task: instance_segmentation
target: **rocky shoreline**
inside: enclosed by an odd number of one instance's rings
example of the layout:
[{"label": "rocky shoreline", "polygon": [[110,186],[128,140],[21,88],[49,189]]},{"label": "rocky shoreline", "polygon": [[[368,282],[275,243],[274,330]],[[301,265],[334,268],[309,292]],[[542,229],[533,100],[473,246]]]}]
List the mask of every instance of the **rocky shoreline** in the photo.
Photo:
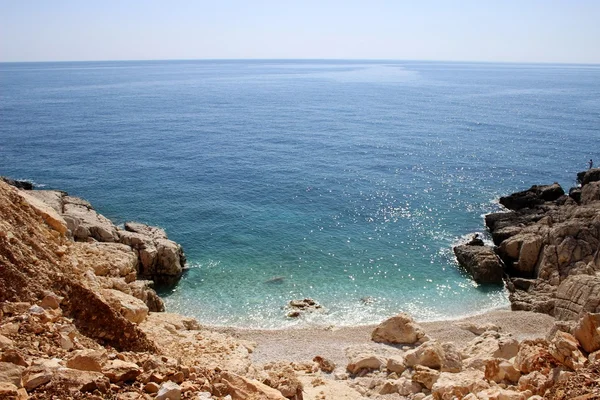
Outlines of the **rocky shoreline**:
[{"label": "rocky shoreline", "polygon": [[164,312],[164,305],[152,288],[154,284],[175,284],[185,268],[184,251],[159,228],[128,222],[121,228],[96,212],[88,202],[59,191],[37,191],[16,182],[0,182],[0,398],[21,399],[366,399],[542,399],[600,398],[600,321],[597,273],[600,269],[600,169],[580,173],[581,188],[572,189],[567,196],[559,185],[537,186],[500,200],[511,211],[487,216],[485,220],[496,246],[486,246],[477,238],[455,249],[457,258],[479,283],[506,283],[514,311],[492,314],[438,324],[419,324],[402,313],[375,326],[344,330],[313,330],[267,333],[205,328],[192,318]]},{"label": "rocky shoreline", "polygon": [[533,186],[527,190],[500,198],[500,202],[509,212],[487,214],[484,221],[496,246],[468,243],[454,249],[460,264],[464,266],[478,282],[502,282],[503,278],[510,292],[509,299],[513,310],[522,310],[546,313],[569,326],[586,312],[600,313],[600,277],[596,276],[600,269],[600,168],[581,172],[576,176],[581,186],[571,188],[567,195],[557,183],[544,186]]}]

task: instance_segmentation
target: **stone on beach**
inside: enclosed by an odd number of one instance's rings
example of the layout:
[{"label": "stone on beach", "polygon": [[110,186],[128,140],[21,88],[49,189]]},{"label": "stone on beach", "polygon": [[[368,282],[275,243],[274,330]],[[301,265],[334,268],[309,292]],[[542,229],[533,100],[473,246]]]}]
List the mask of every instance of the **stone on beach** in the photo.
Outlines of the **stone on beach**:
[{"label": "stone on beach", "polygon": [[408,314],[401,313],[384,321],[378,325],[372,333],[371,337],[373,341],[382,343],[401,344],[413,344],[425,338],[425,333],[421,326],[416,323]]}]

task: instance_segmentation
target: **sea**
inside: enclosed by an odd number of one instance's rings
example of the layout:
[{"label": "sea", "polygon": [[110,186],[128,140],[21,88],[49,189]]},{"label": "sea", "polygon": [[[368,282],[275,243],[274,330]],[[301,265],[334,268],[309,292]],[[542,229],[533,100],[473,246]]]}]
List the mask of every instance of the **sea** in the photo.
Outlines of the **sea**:
[{"label": "sea", "polygon": [[[498,197],[539,184],[560,183],[566,190],[575,185],[576,172],[586,169],[590,158],[600,165],[600,65],[512,64],[400,61],[324,60],[184,60],[174,61],[0,63],[0,175],[33,181],[39,189],[59,189],[86,199],[117,224],[132,220],[162,227],[185,249],[188,269],[177,287],[159,288],[168,310],[197,317],[202,324],[267,329],[316,326],[349,326],[375,323],[400,312],[408,312],[420,321],[451,319],[509,306],[503,286],[476,284],[457,264],[451,248],[476,232],[486,237],[483,215],[501,210]],[[290,319],[286,306],[291,299],[313,298],[323,310]]]}]

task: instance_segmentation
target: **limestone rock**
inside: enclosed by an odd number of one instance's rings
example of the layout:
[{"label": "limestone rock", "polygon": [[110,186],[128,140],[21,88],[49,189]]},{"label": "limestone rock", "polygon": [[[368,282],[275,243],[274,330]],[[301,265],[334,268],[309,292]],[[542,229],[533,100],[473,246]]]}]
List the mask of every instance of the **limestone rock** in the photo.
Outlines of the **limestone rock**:
[{"label": "limestone rock", "polygon": [[139,374],[140,376],[141,371],[137,364],[130,362],[114,359],[116,360],[111,360],[104,364],[102,368],[102,373],[113,383],[130,381],[134,380]]},{"label": "limestone rock", "polygon": [[4,349],[0,354],[0,361],[5,362],[11,363],[16,365],[24,367],[28,367],[29,365],[25,359],[20,351],[16,349]]},{"label": "limestone rock", "polygon": [[441,345],[437,341],[433,340],[424,343],[418,347],[405,353],[405,364],[410,367],[413,367],[419,365],[429,367],[429,368],[440,369],[442,365],[443,357],[443,350]]},{"label": "limestone rock", "polygon": [[75,239],[79,241],[87,241],[89,237],[101,242],[117,242],[118,238],[117,229],[113,223],[101,214],[97,213],[90,203],[82,199],[70,196],[63,197],[63,216]]},{"label": "limestone rock", "polygon": [[162,229],[138,223],[130,222],[125,224],[125,231],[119,231],[119,242],[129,245],[138,252],[140,261],[139,266],[139,276],[153,280],[158,284],[166,284],[168,285],[176,283],[182,275],[186,260],[181,246],[175,242],[168,239],[165,233]]},{"label": "limestone rock", "polygon": [[571,369],[576,370],[583,367],[587,360],[587,359],[579,349],[579,344],[576,338],[572,335],[568,333],[560,331],[557,331],[549,346],[549,351],[552,356],[561,363]]},{"label": "limestone rock", "polygon": [[124,227],[126,231],[135,233],[155,239],[167,239],[166,232],[162,229],[157,227],[151,226],[141,223],[131,221],[125,223]]},{"label": "limestone rock", "polygon": [[438,400],[442,400],[458,398],[462,398],[470,393],[476,393],[489,388],[489,384],[484,379],[484,373],[477,370],[467,370],[457,373],[442,372],[438,379],[432,387],[431,391],[434,399]]},{"label": "limestone rock", "polygon": [[351,357],[347,366],[347,371],[353,374],[356,374],[363,370],[379,370],[386,363],[384,359],[378,355],[365,353],[359,353]]},{"label": "limestone rock", "polygon": [[24,386],[27,391],[31,391],[37,388],[42,385],[44,385],[51,381],[53,376],[53,372],[49,370],[43,370],[43,371],[35,373],[26,374],[24,377]]},{"label": "limestone rock", "polygon": [[27,192],[27,194],[38,199],[39,200],[49,206],[53,209],[59,214],[63,214],[63,197],[66,196],[66,193],[62,191],[52,190],[34,190]]},{"label": "limestone rock", "polygon": [[413,381],[423,385],[427,389],[431,390],[433,385],[438,379],[440,375],[440,372],[436,370],[424,366],[418,365],[415,368],[415,372],[412,378]]},{"label": "limestone rock", "polygon": [[[475,399],[490,400],[528,400],[526,394],[513,390],[503,389],[499,387],[494,387],[478,392],[476,395]],[[535,399],[529,398],[529,400],[533,400]]]},{"label": "limestone rock", "polygon": [[227,386],[228,391],[231,396],[232,400],[242,400],[256,398],[256,399],[273,400],[287,400],[279,391],[257,381],[246,378],[239,375],[224,371],[220,375],[221,379]]},{"label": "limestone rock", "polygon": [[486,331],[480,336],[475,338],[466,345],[462,352],[466,360],[463,360],[463,363],[482,370],[485,368],[485,362],[490,359],[495,358],[509,359],[513,357],[517,354],[519,348],[519,344],[512,336],[492,331]]},{"label": "limestone rock", "polygon": [[74,355],[69,358],[66,363],[66,366],[70,368],[79,370],[88,371],[102,372],[102,365],[107,362],[107,356],[105,351],[93,350],[85,349],[87,350],[80,350],[76,351]]},{"label": "limestone rock", "polygon": [[10,400],[24,400],[28,399],[28,395],[24,388],[17,388],[14,384],[7,382],[0,382],[0,398]]},{"label": "limestone rock", "polygon": [[137,280],[128,284],[131,291],[131,295],[141,300],[145,303],[148,308],[150,312],[165,312],[165,305],[163,300],[161,299],[153,288],[153,282],[148,280]]},{"label": "limestone rock", "polygon": [[97,390],[103,393],[107,392],[110,387],[110,381],[100,373],[89,371],[74,370],[67,368],[61,368],[54,371],[50,385],[66,389],[67,391],[71,390],[85,392],[93,392]]},{"label": "limestone rock", "polygon": [[537,339],[535,340],[526,340],[520,343],[518,352],[515,359],[514,364],[517,369],[524,374],[528,374],[534,371],[545,370],[550,370],[557,365],[556,361],[549,351],[549,342],[543,339]]},{"label": "limestone rock", "polygon": [[600,313],[600,276],[575,275],[567,277],[557,288],[556,294],[555,317],[559,320],[577,320],[586,313]]},{"label": "limestone rock", "polygon": [[68,227],[67,223],[63,217],[51,207],[46,204],[35,197],[33,197],[29,192],[19,191],[18,190],[18,194],[22,197],[24,201],[28,203],[35,212],[45,221],[47,225],[61,234],[64,235],[67,233]]},{"label": "limestone rock", "polygon": [[140,300],[134,297],[119,291],[110,289],[102,289],[102,294],[108,303],[117,310],[128,320],[138,324],[144,321],[147,316],[149,311],[147,306]]},{"label": "limestone rock", "polygon": [[502,283],[503,271],[502,263],[491,247],[465,244],[454,247],[454,252],[457,258],[459,265],[466,269],[476,282],[481,283]]},{"label": "limestone rock", "polygon": [[7,382],[12,384],[19,388],[23,387],[22,376],[24,369],[22,366],[19,366],[9,362],[0,362],[0,382]]},{"label": "limestone rock", "polygon": [[425,334],[424,330],[407,314],[401,313],[384,321],[376,327],[371,336],[372,340],[376,342],[396,344],[413,344],[424,338]]},{"label": "limestone rock", "polygon": [[404,358],[401,356],[392,356],[387,359],[386,369],[391,373],[395,373],[399,375],[403,373],[406,369]]},{"label": "limestone rock", "polygon": [[499,383],[506,381],[512,384],[517,383],[521,375],[520,371],[517,370],[512,362],[503,359],[497,358],[488,359],[485,364],[485,379],[491,382],[492,381]]},{"label": "limestone rock", "polygon": [[553,382],[552,377],[541,372],[537,370],[531,372],[526,375],[521,376],[518,383],[518,388],[520,391],[524,391],[528,390],[537,395],[544,395],[547,389],[552,386]]},{"label": "limestone rock", "polygon": [[573,336],[577,339],[583,349],[588,353],[592,353],[600,350],[600,314],[585,313],[581,319],[578,322],[573,332]]}]

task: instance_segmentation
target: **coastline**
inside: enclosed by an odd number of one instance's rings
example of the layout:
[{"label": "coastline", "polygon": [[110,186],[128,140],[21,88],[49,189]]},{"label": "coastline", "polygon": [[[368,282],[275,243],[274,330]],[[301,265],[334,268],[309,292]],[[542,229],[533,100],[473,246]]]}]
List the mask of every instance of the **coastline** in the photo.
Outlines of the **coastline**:
[{"label": "coastline", "polygon": [[[173,283],[180,277],[186,259],[179,245],[169,240],[160,228],[129,222],[123,231],[96,211],[85,201],[54,190],[31,195],[0,182],[0,260],[8,266],[0,279],[0,394],[10,393],[15,399],[40,399],[71,392],[94,393],[95,398],[189,399],[194,398],[231,400],[254,399],[332,400],[387,399],[442,400],[447,398],[540,400],[542,395],[555,400],[570,398],[580,389],[576,383],[585,374],[597,374],[599,384],[588,393],[600,393],[600,309],[594,286],[585,298],[582,294],[591,283],[600,285],[600,249],[591,247],[593,255],[588,266],[569,269],[570,275],[552,285],[544,274],[531,280],[515,275],[521,259],[509,264],[505,280],[512,297],[520,289],[519,299],[539,296],[536,284],[545,289],[542,305],[550,305],[548,293],[556,297],[557,306],[570,311],[555,319],[554,309],[532,308],[519,310],[520,303],[511,298],[511,310],[500,308],[461,318],[416,322],[403,312],[376,325],[341,327],[296,327],[268,330],[204,326],[193,318],[167,312],[147,278]],[[549,228],[554,222],[547,215],[555,216],[556,230],[564,235],[565,218],[571,232],[588,232],[589,216],[600,228],[600,169],[597,178],[577,195],[546,201],[542,194],[549,187],[537,187],[510,196],[535,204],[527,211],[487,215],[486,223],[510,220],[501,229],[489,228],[495,243],[500,236],[503,242],[493,250],[474,237],[465,251],[503,251],[504,241],[532,237],[531,229]],[[477,282],[481,269],[499,267],[476,257],[467,269]],[[562,251],[589,260],[591,256],[573,246]],[[560,294],[565,283],[568,290]]]},{"label": "coastline", "polygon": [[[264,363],[278,361],[292,361],[299,362],[312,359],[316,354],[332,360],[337,364],[342,364],[346,362],[345,347],[361,345],[376,349],[385,346],[371,342],[371,333],[377,324],[351,327],[299,327],[268,330],[205,326],[209,329],[229,335],[238,339],[257,343],[252,355],[252,361],[259,363]],[[545,338],[554,325],[554,318],[548,315],[524,311],[512,311],[508,308],[490,310],[480,314],[462,318],[419,323],[431,338],[445,341],[449,341],[461,346],[466,344],[477,336],[459,325],[464,324],[482,325],[490,323],[500,327],[500,332],[510,334],[519,341],[528,339]]]}]

